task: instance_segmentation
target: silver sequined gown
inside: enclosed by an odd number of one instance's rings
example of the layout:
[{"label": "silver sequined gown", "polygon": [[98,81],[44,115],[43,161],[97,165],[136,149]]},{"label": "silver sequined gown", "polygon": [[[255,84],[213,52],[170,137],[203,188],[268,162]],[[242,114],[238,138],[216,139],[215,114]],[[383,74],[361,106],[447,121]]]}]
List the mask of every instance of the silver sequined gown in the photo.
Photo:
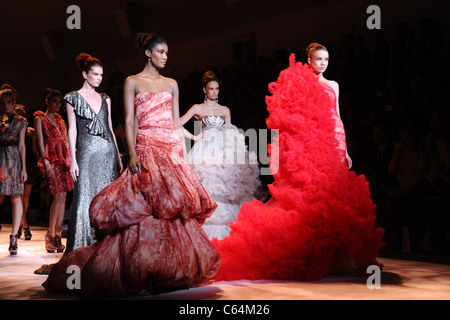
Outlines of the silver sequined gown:
[{"label": "silver sequined gown", "polygon": [[105,94],[101,94],[102,100],[101,109],[97,115],[83,97],[78,92],[74,91],[65,95],[64,100],[73,106],[76,117],[77,130],[76,153],[76,158],[79,169],[79,175],[75,183],[73,196],[70,211],[70,217],[68,227],[68,234],[66,250],[66,254],[79,247],[91,245],[95,242],[94,237],[94,229],[90,226],[89,207],[92,200],[101,190],[118,178],[119,174],[119,160],[117,151],[109,125],[108,118],[109,114],[106,99],[109,97]]},{"label": "silver sequined gown", "polygon": [[229,223],[235,221],[242,204],[253,199],[257,189],[261,183],[259,177],[260,171],[255,153],[249,152],[245,142],[245,137],[233,124],[225,124],[223,116],[206,115],[201,118],[202,130],[208,130],[208,135],[195,143],[188,155],[188,160],[205,188],[219,207],[213,213],[204,223],[202,227],[210,239],[215,238],[221,240],[230,234]]}]

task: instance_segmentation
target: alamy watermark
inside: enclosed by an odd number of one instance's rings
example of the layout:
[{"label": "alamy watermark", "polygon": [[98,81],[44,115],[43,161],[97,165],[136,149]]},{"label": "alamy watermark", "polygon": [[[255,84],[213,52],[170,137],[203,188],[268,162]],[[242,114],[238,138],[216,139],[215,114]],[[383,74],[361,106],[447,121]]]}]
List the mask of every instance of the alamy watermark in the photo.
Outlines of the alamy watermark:
[{"label": "alamy watermark", "polygon": [[81,10],[79,6],[75,5],[71,5],[67,7],[66,12],[66,13],[71,15],[67,18],[66,23],[67,28],[71,30],[76,29],[81,29]]},{"label": "alamy watermark", "polygon": [[375,5],[371,5],[367,8],[366,12],[367,14],[371,14],[368,18],[366,22],[366,24],[367,28],[371,30],[374,29],[381,29],[381,10],[379,6]]},{"label": "alamy watermark", "polygon": [[367,274],[371,274],[368,278],[366,282],[367,287],[372,290],[375,289],[381,289],[381,268],[377,265],[369,265],[366,271]]},{"label": "alamy watermark", "polygon": [[77,289],[81,289],[81,271],[79,266],[75,265],[71,265],[67,267],[66,273],[71,275],[66,279],[66,285],[69,290]]},{"label": "alamy watermark", "polygon": [[[66,281],[66,285],[69,290],[81,289],[81,271],[79,266],[75,265],[69,265],[66,271],[67,274],[71,274],[69,275]],[[367,288],[371,290],[376,289],[381,289],[381,268],[377,265],[371,265],[367,267],[366,273],[371,275],[367,279],[366,284]]]},{"label": "alamy watermark", "polygon": [[250,128],[245,131],[232,126],[214,127],[202,130],[201,121],[195,121],[194,126],[194,135],[204,134],[203,138],[195,142],[188,140],[190,153],[189,160],[190,164],[195,165],[209,164],[220,165],[231,165],[260,164],[260,175],[272,175],[278,172],[278,162],[279,153],[277,144],[272,143],[275,137],[279,135],[279,130],[258,129]]}]

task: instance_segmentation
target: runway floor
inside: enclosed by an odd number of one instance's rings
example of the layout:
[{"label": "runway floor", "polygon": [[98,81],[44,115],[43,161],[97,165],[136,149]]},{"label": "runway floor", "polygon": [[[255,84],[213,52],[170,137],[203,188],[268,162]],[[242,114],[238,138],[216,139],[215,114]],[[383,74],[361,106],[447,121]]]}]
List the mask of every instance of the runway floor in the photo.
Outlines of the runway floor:
[{"label": "runway floor", "polygon": [[[255,281],[244,280],[228,282],[220,281],[201,287],[161,294],[140,297],[135,299],[156,300],[450,300],[450,265],[444,264],[380,257],[379,260],[384,266],[381,272],[380,289],[369,289],[367,281],[371,274],[366,277],[346,275],[327,276],[319,281],[306,282],[292,281],[271,281],[267,280]],[[48,276],[33,274],[42,264],[49,264],[57,262],[62,254],[49,254],[44,251],[44,240],[45,228],[37,226],[31,228],[33,236],[29,242],[19,238],[19,252],[17,256],[10,256],[8,250],[11,225],[4,225],[0,233],[0,300],[56,300],[63,299],[68,300],[77,298],[67,295],[48,295],[41,285]]]}]

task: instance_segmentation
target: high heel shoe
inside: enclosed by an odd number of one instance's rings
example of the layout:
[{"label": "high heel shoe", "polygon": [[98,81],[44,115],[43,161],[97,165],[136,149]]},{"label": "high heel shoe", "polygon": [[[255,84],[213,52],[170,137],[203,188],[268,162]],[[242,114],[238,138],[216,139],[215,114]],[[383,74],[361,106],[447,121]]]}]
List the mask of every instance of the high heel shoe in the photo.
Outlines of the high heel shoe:
[{"label": "high heel shoe", "polygon": [[18,250],[18,246],[17,239],[18,241],[18,236],[17,234],[15,235],[10,235],[10,244],[8,249],[10,253],[10,255],[17,255]]},{"label": "high heel shoe", "polygon": [[65,246],[62,244],[61,240],[61,236],[57,235],[55,235],[54,240],[54,241],[56,248],[57,252],[60,253],[64,251],[65,250]]},{"label": "high heel shoe", "polygon": [[54,253],[56,250],[57,249],[55,245],[55,237],[51,236],[50,235],[47,230],[47,232],[45,235],[45,243],[46,251],[49,253]]},{"label": "high heel shoe", "polygon": [[17,238],[20,239],[22,234],[22,224],[19,228],[18,232],[17,233]]},{"label": "high heel shoe", "polygon": [[31,240],[32,236],[32,234],[30,230],[30,227],[25,227],[23,228],[24,232],[24,236],[25,240]]}]

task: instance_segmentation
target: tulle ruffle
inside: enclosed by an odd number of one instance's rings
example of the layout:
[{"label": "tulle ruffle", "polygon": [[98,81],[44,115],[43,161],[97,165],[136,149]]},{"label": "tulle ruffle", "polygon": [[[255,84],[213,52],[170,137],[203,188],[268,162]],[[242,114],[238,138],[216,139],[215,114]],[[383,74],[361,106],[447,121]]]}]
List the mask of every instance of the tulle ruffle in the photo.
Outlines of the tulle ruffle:
[{"label": "tulle ruffle", "polygon": [[208,135],[201,140],[196,142],[189,153],[188,158],[195,171],[196,174],[208,192],[218,205],[216,211],[203,223],[203,228],[210,239],[214,238],[221,239],[229,235],[230,231],[229,223],[237,219],[237,213],[244,202],[252,200],[257,190],[261,183],[259,178],[260,170],[258,165],[256,156],[253,152],[249,152],[245,142],[245,136],[233,125],[229,124],[218,127],[208,129]]},{"label": "tulle ruffle", "polygon": [[256,200],[243,204],[238,214],[238,220],[230,224],[231,230],[230,236],[213,243],[221,255],[223,261],[215,280],[257,279],[318,280],[343,265],[352,266],[352,270],[364,273],[368,265],[377,264],[376,257],[381,246],[383,230],[375,225],[375,206],[371,200],[368,182],[365,178],[347,170],[341,154],[336,150],[336,123],[333,119],[333,109],[337,106],[318,81],[309,66],[297,62],[292,54],[289,68],[281,72],[277,81],[268,85],[272,96],[266,98],[269,114],[267,124],[269,129],[279,129],[279,135],[275,141],[273,159],[278,159],[278,163],[271,163],[271,167],[277,170],[274,176],[275,182],[268,187],[273,199],[268,205]]}]

